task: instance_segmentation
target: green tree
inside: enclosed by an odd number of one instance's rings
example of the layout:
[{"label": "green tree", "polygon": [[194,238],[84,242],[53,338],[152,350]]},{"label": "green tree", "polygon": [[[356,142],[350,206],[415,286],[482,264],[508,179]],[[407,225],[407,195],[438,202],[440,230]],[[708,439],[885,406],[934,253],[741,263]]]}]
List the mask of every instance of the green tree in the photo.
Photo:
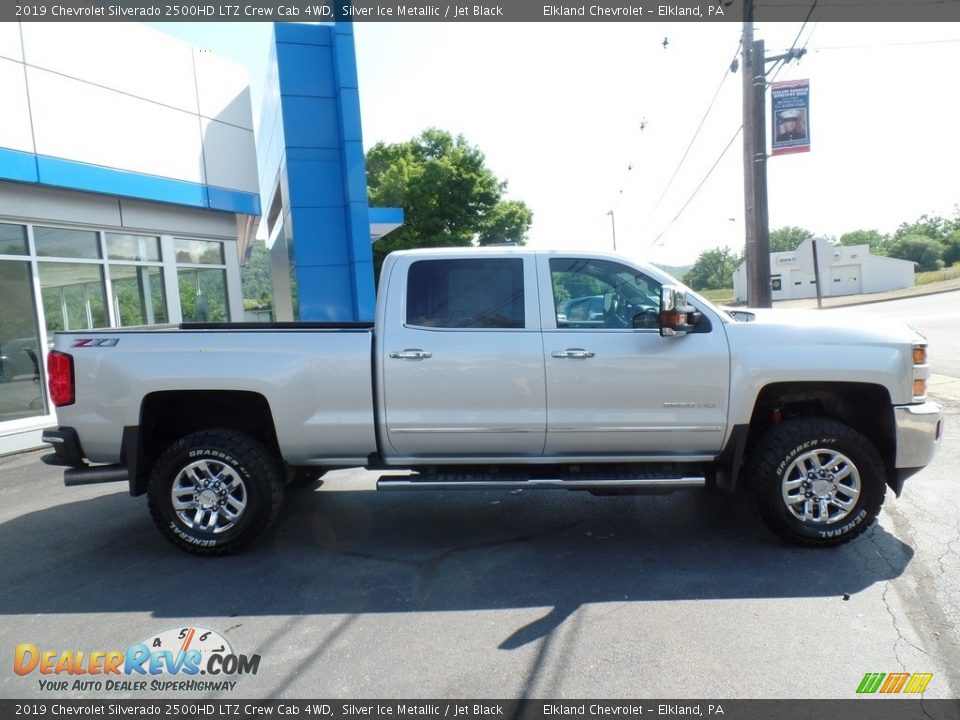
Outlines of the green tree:
[{"label": "green tree", "polygon": [[803,241],[815,237],[811,231],[795,226],[787,226],[771,231],[769,236],[771,252],[787,252],[796,250]]},{"label": "green tree", "polygon": [[870,230],[858,230],[842,234],[839,240],[839,244],[843,246],[848,246],[868,244],[872,253],[885,256],[890,238],[874,229]]},{"label": "green tree", "polygon": [[957,220],[952,221],[937,215],[931,217],[925,214],[913,223],[902,223],[893,236],[894,241],[913,236],[922,236],[934,239],[940,242],[944,242],[954,230],[960,229],[960,214]]},{"label": "green tree", "polygon": [[944,248],[943,260],[946,266],[952,266],[960,261],[960,228],[951,232],[951,234],[946,238],[942,244]]},{"label": "green tree", "polygon": [[686,274],[682,280],[695,290],[714,289],[719,289],[732,287],[732,274],[743,258],[736,255],[727,247],[710,249],[700,254],[693,266]]},{"label": "green tree", "polygon": [[501,200],[492,209],[483,220],[478,236],[478,243],[482,246],[499,243],[511,242],[520,245],[525,243],[526,233],[532,222],[532,212],[522,201],[512,200]]},{"label": "green tree", "polygon": [[366,162],[369,198],[371,205],[403,207],[405,223],[374,245],[375,266],[378,271],[386,254],[395,250],[424,247],[470,246],[474,241],[484,244],[508,241],[523,243],[532,220],[532,212],[521,202],[502,199],[507,183],[497,178],[486,165],[483,153],[463,138],[438,129],[429,129],[410,141],[394,144],[377,143],[367,154]]},{"label": "green tree", "polygon": [[247,261],[240,269],[242,292],[246,309],[272,309],[272,281],[270,271],[270,252],[261,240],[252,245]]},{"label": "green tree", "polygon": [[889,248],[889,256],[915,262],[919,271],[937,270],[943,267],[944,247],[939,241],[931,237],[923,235],[909,235],[892,239]]}]

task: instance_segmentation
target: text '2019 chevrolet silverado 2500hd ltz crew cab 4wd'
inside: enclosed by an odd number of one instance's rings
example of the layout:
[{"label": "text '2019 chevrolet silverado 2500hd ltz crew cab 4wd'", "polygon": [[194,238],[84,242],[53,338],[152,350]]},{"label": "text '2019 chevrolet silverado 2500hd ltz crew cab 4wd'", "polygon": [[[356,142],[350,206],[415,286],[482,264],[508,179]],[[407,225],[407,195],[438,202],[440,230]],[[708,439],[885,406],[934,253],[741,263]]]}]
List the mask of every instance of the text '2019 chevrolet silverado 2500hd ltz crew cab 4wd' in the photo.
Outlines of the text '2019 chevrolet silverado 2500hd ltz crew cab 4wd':
[{"label": "text '2019 chevrolet silverado 2500hd ltz crew cab 4wd'", "polygon": [[45,460],[64,465],[67,485],[124,480],[134,496],[146,494],[155,524],[172,543],[198,554],[238,551],[276,519],[287,480],[344,466],[411,472],[380,477],[378,489],[459,488],[566,488],[605,494],[660,492],[710,485],[731,493],[741,488],[755,496],[761,517],[781,538],[805,545],[838,545],[862,533],[877,517],[888,485],[899,495],[906,478],[931,462],[942,431],[942,410],[926,399],[927,351],[925,338],[906,326],[818,313],[746,311],[733,318],[656,269],[611,255],[494,248],[402,252],[389,255],[382,271],[375,323],[197,324],[179,327],[58,333],[48,360],[49,384],[61,426],[44,434],[56,451]]}]

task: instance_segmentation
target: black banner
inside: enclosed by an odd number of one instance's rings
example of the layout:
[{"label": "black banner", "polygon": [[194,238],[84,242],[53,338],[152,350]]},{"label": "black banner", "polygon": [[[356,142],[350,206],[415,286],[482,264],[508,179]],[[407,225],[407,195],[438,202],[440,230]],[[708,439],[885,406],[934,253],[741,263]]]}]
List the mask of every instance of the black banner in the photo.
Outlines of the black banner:
[{"label": "black banner", "polygon": [[[249,21],[303,22],[336,20],[386,22],[427,21],[450,22],[731,22],[741,22],[744,18],[744,0],[552,0],[395,0],[240,0],[236,3],[219,0],[186,0],[165,2],[146,0],[38,0],[32,2],[18,1],[0,6],[0,21]],[[809,17],[816,22],[848,21],[867,22],[960,21],[960,0],[818,0]],[[755,0],[754,19],[759,22],[782,21],[801,22],[807,19],[814,0]]]},{"label": "black banner", "polygon": [[255,718],[322,718],[326,720],[399,720],[489,720],[494,717],[515,720],[554,720],[561,718],[619,719],[638,720],[644,719],[721,718],[725,720],[881,720],[960,720],[960,700],[939,700],[880,698],[859,698],[847,700],[434,700],[184,700],[0,700],[0,719],[27,718],[34,720],[52,720],[56,718],[90,718],[147,717],[177,720],[195,720],[199,718],[245,720]]}]

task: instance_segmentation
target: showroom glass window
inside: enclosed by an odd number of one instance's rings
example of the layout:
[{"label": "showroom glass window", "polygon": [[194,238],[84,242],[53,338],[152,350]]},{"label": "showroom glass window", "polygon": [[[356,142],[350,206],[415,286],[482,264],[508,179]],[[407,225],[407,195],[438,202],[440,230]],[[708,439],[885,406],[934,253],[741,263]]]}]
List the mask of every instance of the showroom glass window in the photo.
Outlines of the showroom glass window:
[{"label": "showroom glass window", "polygon": [[0,422],[45,415],[47,411],[43,389],[42,357],[25,226],[0,223]]},{"label": "showroom glass window", "polygon": [[107,232],[105,236],[111,282],[115,324],[122,327],[168,323],[166,295],[164,289],[160,237],[113,233]]},{"label": "showroom glass window", "polygon": [[48,332],[108,327],[106,295],[99,233],[91,230],[34,226],[33,231],[45,321]]},{"label": "showroom glass window", "polygon": [[230,320],[227,296],[226,269],[223,242],[179,238],[175,238],[174,243],[182,318],[186,322],[226,322]]}]

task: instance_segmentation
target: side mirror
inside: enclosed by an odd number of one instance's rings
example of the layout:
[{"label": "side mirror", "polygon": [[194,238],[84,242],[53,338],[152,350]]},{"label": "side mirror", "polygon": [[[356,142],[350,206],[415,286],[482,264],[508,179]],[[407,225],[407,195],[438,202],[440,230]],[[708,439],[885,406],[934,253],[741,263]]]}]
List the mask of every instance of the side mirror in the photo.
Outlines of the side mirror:
[{"label": "side mirror", "polygon": [[693,328],[697,320],[695,308],[687,304],[685,292],[674,285],[664,285],[661,289],[659,320],[659,332],[662,337],[679,337],[684,335]]}]

